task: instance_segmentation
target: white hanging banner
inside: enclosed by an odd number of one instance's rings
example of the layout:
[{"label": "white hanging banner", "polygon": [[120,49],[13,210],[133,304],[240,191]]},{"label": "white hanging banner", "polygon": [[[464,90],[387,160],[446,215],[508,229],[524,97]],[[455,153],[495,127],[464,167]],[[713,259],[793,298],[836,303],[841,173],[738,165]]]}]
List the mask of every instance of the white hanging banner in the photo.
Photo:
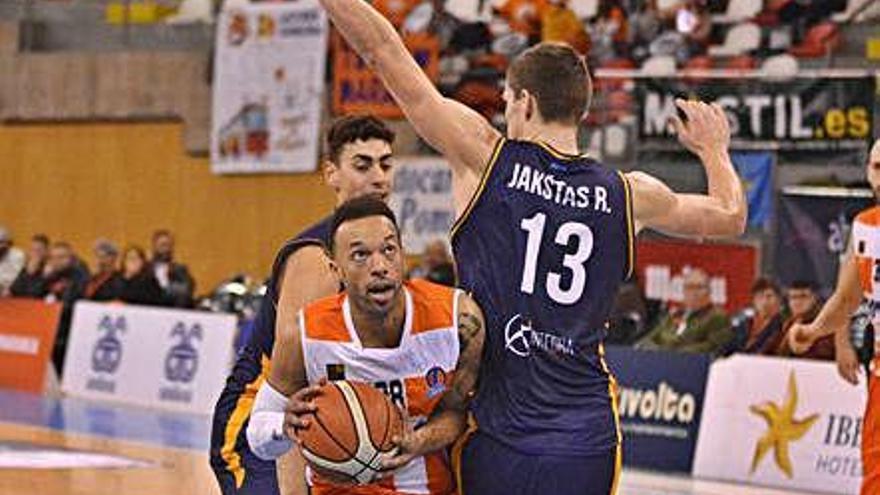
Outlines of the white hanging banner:
[{"label": "white hanging banner", "polygon": [[402,157],[397,160],[393,190],[390,202],[399,223],[406,251],[411,254],[420,254],[431,241],[439,240],[448,241],[449,232],[455,219],[455,214],[452,196],[452,178],[448,162],[441,158]]},{"label": "white hanging banner", "polygon": [[211,155],[213,173],[296,173],[313,171],[317,168],[320,142],[320,128],[327,49],[328,26],[326,16],[316,0],[300,0],[296,2],[250,5],[226,9],[221,13],[217,30],[212,118]]}]

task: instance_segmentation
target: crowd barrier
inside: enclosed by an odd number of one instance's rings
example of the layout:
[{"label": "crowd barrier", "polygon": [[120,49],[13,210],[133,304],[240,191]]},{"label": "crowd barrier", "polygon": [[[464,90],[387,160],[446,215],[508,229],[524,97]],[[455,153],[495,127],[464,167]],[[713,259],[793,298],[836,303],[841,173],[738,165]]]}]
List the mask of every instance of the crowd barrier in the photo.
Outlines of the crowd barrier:
[{"label": "crowd barrier", "polygon": [[772,486],[780,488],[844,494],[858,493],[862,474],[860,452],[862,418],[867,394],[865,385],[851,386],[840,378],[833,363],[751,356],[735,356],[715,363],[711,366],[693,472],[694,476]]},{"label": "crowd barrier", "polygon": [[617,379],[619,388],[619,413],[624,437],[623,454],[625,463],[631,466],[664,471],[690,472],[698,435],[710,360],[708,355],[635,350],[626,347],[608,346],[606,355],[610,369]]},{"label": "crowd barrier", "polygon": [[211,313],[85,302],[80,302],[75,305],[63,375],[62,390],[69,395],[90,398],[115,400],[132,404],[193,413],[210,413],[227,375],[232,358],[236,316]]},{"label": "crowd barrier", "polygon": [[30,392],[40,392],[44,390],[45,376],[52,353],[61,308],[61,304],[51,304],[36,300],[3,298],[0,301],[0,388],[4,388]]},{"label": "crowd barrier", "polygon": [[624,462],[629,466],[658,470],[689,473],[698,478],[714,479],[797,490],[837,494],[858,493],[862,474],[860,455],[862,416],[867,395],[865,385],[851,386],[840,379],[834,363],[740,355],[709,363],[709,356],[608,347],[607,359],[619,385],[619,409],[624,437]]}]

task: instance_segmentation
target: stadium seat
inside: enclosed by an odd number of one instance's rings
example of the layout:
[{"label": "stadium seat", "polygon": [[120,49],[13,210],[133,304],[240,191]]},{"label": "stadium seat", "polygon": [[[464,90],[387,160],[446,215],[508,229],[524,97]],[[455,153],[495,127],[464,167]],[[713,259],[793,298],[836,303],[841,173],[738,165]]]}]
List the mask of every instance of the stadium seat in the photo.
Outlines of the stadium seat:
[{"label": "stadium seat", "polygon": [[801,43],[789,49],[789,53],[800,58],[815,58],[823,56],[829,52],[839,47],[841,43],[841,36],[836,24],[832,22],[825,22],[812,27],[807,33]]},{"label": "stadium seat", "polygon": [[730,70],[737,70],[742,71],[755,69],[757,66],[757,62],[755,58],[749,55],[744,54],[729,58],[725,61],[724,68]]},{"label": "stadium seat", "polygon": [[577,0],[569,3],[569,7],[573,10],[579,19],[584,20],[591,19],[596,16],[599,6],[599,0]]},{"label": "stadium seat", "polygon": [[688,60],[683,67],[684,78],[690,82],[694,83],[697,82],[702,82],[706,79],[704,77],[694,76],[693,71],[702,71],[711,70],[714,66],[714,60],[709,56],[702,55],[704,56],[696,56]]},{"label": "stadium seat", "polygon": [[465,22],[475,22],[481,20],[479,8],[480,3],[479,0],[448,0],[445,7],[447,11],[459,19]]},{"label": "stadium seat", "polygon": [[785,79],[797,75],[799,69],[799,65],[797,59],[791,55],[787,54],[782,54],[767,58],[761,65],[759,70],[764,77],[776,79]]},{"label": "stadium seat", "polygon": [[665,76],[674,76],[676,72],[676,62],[674,57],[666,55],[657,55],[651,57],[644,61],[640,69],[643,74],[662,77]]},{"label": "stadium seat", "polygon": [[734,56],[748,53],[759,48],[761,41],[761,28],[756,24],[749,22],[744,22],[733,27],[727,31],[723,44],[719,45],[709,46],[708,53],[713,56]]},{"label": "stadium seat", "polygon": [[763,0],[730,0],[726,11],[723,15],[713,16],[713,23],[720,24],[731,24],[736,23],[750,19],[754,17],[760,13],[763,7]]},{"label": "stadium seat", "polygon": [[[862,7],[866,0],[847,0],[846,8],[844,10],[833,15],[831,19],[836,22],[844,22],[850,19],[851,16]],[[866,16],[860,14],[855,20],[857,21]],[[869,8],[865,10],[871,10]]]},{"label": "stadium seat", "polygon": [[657,0],[657,9],[661,12],[675,7],[683,3],[681,0]]}]

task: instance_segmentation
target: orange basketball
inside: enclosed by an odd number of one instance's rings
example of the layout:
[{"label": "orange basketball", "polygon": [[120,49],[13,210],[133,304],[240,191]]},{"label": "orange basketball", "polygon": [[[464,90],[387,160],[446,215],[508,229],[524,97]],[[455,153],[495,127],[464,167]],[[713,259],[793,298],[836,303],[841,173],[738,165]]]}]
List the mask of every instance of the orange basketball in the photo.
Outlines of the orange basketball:
[{"label": "orange basketball", "polygon": [[321,394],[314,399],[318,410],[312,417],[308,428],[298,432],[298,438],[303,456],[313,471],[329,481],[363,484],[371,483],[379,468],[379,454],[393,450],[392,438],[403,431],[403,420],[400,412],[384,394],[369,384],[345,381],[336,381],[327,384],[321,388]]}]

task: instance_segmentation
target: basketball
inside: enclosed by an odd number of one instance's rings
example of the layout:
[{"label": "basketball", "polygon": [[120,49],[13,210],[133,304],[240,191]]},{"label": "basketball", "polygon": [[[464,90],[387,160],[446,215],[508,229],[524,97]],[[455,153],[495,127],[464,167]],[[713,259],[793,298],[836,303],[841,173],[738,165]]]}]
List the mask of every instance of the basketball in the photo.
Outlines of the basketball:
[{"label": "basketball", "polygon": [[389,452],[393,449],[392,438],[403,431],[403,420],[400,412],[383,393],[368,384],[345,381],[336,381],[324,385],[315,400],[318,409],[307,429],[298,432],[298,438],[304,458],[313,471],[330,481],[360,484],[370,483],[378,472],[380,459],[379,454]]}]

